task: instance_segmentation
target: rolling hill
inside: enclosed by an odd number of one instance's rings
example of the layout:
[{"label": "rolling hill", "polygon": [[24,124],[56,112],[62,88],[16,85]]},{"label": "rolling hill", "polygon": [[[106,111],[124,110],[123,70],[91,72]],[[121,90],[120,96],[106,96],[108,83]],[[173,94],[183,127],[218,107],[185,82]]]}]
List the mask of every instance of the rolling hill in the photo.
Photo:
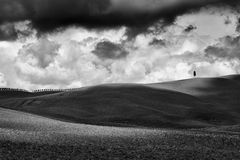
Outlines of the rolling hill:
[{"label": "rolling hill", "polygon": [[148,84],[144,85],[136,84],[109,84],[82,88],[72,91],[68,91],[57,93],[45,94],[19,93],[18,96],[13,96],[9,93],[0,92],[1,97],[0,102],[1,107],[22,111],[64,121],[98,125],[111,126],[151,127],[166,128],[193,128],[212,127],[226,125],[235,125],[240,123],[240,79],[238,75],[215,78],[199,78],[156,84]]}]

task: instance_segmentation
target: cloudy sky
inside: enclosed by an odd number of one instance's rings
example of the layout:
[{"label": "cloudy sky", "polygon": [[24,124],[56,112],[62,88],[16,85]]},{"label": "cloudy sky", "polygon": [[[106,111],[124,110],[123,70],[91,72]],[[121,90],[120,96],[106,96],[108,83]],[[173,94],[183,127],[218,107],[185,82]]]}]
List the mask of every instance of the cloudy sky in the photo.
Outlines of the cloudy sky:
[{"label": "cloudy sky", "polygon": [[195,69],[200,77],[208,77],[240,73],[240,2],[232,0],[107,0],[0,0],[0,87],[8,87],[29,89],[50,88],[70,88],[109,83],[151,83],[188,78],[192,78],[192,73]]}]

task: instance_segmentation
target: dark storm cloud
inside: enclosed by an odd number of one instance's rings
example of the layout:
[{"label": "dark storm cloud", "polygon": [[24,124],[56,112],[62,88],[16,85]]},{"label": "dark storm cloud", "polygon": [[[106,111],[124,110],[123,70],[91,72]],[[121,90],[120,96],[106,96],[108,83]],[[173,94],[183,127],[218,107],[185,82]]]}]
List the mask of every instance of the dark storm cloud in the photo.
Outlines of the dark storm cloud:
[{"label": "dark storm cloud", "polygon": [[184,31],[184,32],[188,32],[187,33],[192,31],[196,29],[197,29],[197,27],[192,25],[190,25],[186,27]]},{"label": "dark storm cloud", "polygon": [[154,38],[149,44],[150,45],[154,45],[157,46],[155,45],[160,46],[166,46],[166,41],[161,39]]},{"label": "dark storm cloud", "polygon": [[177,16],[210,4],[214,5],[227,4],[234,6],[240,3],[235,0],[181,0],[170,1],[164,0],[0,0],[0,22],[9,22],[25,20],[30,20],[34,28],[44,32],[53,30],[57,28],[69,25],[80,25],[91,28],[98,28],[113,27],[125,25],[131,27],[140,27],[147,26],[159,19],[164,19],[166,23],[172,23]]},{"label": "dark storm cloud", "polygon": [[224,22],[224,24],[228,25],[232,23],[232,22],[229,17],[230,16],[227,16]]},{"label": "dark storm cloud", "polygon": [[228,36],[221,39],[220,38],[220,43],[212,46],[210,46],[205,49],[206,55],[206,56],[210,57],[221,58],[233,59],[236,58],[240,59],[240,36],[236,37],[232,37]]},{"label": "dark storm cloud", "polygon": [[99,42],[96,46],[94,51],[91,52],[93,53],[101,59],[120,59],[125,57],[130,53],[128,52],[123,48],[121,44],[117,44],[107,41],[102,41],[104,42]]},{"label": "dark storm cloud", "polygon": [[8,41],[12,41],[17,39],[18,37],[18,33],[13,24],[2,24],[4,25],[0,25],[0,41],[6,40]]},{"label": "dark storm cloud", "polygon": [[106,20],[105,15],[107,11],[110,6],[110,0],[0,0],[0,22],[9,22],[25,20],[31,20],[33,27],[34,27],[41,31],[47,31],[52,30],[59,27],[67,25],[79,24],[89,26],[95,26],[103,24]]},{"label": "dark storm cloud", "polygon": [[240,19],[239,17],[236,29],[237,32],[240,32]]},{"label": "dark storm cloud", "polygon": [[131,40],[135,38],[138,34],[142,33],[146,33],[148,29],[148,28],[147,24],[146,26],[135,26],[134,28],[134,26],[127,28],[125,35],[127,36],[128,40]]},{"label": "dark storm cloud", "polygon": [[23,38],[27,37],[33,33],[33,31],[28,28],[21,29],[21,28],[16,27],[16,24],[14,23],[4,23],[0,25],[0,41],[13,41],[19,38],[19,37]]}]

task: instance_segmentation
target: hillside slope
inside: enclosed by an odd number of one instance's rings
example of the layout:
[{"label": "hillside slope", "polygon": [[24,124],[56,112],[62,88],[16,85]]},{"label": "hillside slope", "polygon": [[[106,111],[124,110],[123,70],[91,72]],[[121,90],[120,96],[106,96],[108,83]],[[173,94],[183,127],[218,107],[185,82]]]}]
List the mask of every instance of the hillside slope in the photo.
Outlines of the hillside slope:
[{"label": "hillside slope", "polygon": [[176,128],[188,128],[209,127],[225,125],[234,125],[240,123],[240,89],[239,76],[230,76],[228,77],[192,79],[166,83],[144,85],[126,84],[118,84],[95,86],[77,90],[33,97],[9,98],[0,100],[0,106],[17,110],[28,112],[65,121],[112,126],[134,126],[153,127]]},{"label": "hillside slope", "polygon": [[134,159],[190,159],[239,159],[240,142],[239,133],[211,131],[191,130],[150,129],[137,128],[113,127],[88,125],[63,122],[19,111],[0,108],[0,160],[19,159],[59,159],[63,160],[86,159]]}]

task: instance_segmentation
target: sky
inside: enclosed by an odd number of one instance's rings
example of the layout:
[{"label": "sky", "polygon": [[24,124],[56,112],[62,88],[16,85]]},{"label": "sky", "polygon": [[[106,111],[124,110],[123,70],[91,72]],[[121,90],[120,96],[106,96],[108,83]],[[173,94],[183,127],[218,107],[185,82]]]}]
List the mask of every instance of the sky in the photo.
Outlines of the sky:
[{"label": "sky", "polygon": [[110,83],[153,83],[183,79],[192,78],[194,69],[199,77],[213,77],[240,73],[240,2],[230,0],[111,0],[0,0],[0,87],[19,88],[31,90],[49,88],[58,89],[73,88]]}]

